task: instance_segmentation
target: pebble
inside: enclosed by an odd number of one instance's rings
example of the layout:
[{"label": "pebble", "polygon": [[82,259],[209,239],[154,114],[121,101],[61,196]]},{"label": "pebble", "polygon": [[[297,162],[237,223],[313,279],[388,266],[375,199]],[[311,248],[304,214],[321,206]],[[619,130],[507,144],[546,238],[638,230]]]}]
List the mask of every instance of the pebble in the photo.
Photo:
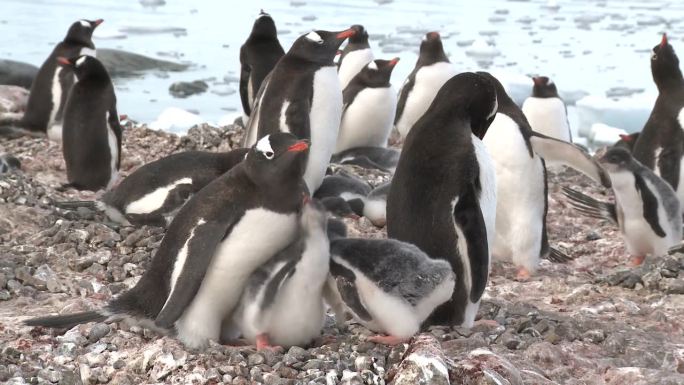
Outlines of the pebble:
[{"label": "pebble", "polygon": [[99,341],[103,337],[109,333],[111,329],[109,325],[105,323],[95,323],[91,328],[88,334],[88,340],[92,343]]}]

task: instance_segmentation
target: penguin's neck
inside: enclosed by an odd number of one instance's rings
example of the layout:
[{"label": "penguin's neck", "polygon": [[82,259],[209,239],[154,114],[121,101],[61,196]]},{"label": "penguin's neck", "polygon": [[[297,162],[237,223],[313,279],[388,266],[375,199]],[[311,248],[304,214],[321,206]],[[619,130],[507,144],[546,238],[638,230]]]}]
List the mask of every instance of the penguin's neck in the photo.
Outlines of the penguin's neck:
[{"label": "penguin's neck", "polygon": [[659,93],[664,94],[669,94],[677,92],[681,92],[682,89],[684,89],[684,78],[680,69],[677,68],[665,74],[654,74],[654,80],[658,89]]}]

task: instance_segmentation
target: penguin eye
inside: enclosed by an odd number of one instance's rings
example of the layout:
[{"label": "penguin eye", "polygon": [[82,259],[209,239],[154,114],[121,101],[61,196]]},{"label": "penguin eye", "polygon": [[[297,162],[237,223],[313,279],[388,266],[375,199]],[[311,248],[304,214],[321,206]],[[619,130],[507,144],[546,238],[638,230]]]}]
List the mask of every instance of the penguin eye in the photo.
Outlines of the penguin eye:
[{"label": "penguin eye", "polygon": [[651,56],[651,60],[657,60],[658,57],[656,52],[654,51],[653,51]]},{"label": "penguin eye", "polygon": [[270,151],[267,151],[263,153],[266,158],[270,160],[271,158],[272,160],[274,156],[274,152]]}]

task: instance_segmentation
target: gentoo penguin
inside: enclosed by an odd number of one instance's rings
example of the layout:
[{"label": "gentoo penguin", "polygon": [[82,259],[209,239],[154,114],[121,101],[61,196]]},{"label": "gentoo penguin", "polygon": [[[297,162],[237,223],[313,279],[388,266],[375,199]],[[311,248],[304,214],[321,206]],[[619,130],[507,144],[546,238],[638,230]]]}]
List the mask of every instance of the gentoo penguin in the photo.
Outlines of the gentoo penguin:
[{"label": "gentoo penguin", "polygon": [[342,110],[342,94],[333,59],[338,48],[345,39],[355,34],[354,28],[339,32],[312,31],[298,38],[287,53],[280,60],[262,85],[255,101],[255,107],[245,135],[246,148],[265,135],[280,132],[290,132],[301,138],[310,139],[312,144],[308,159],[304,179],[310,191],[315,191],[321,183],[337,140]]},{"label": "gentoo penguin", "polygon": [[428,32],[420,45],[419,57],[413,70],[403,84],[399,92],[399,97],[394,124],[402,138],[406,138],[412,127],[426,111],[434,99],[437,93],[445,82],[458,73],[445,54],[439,32]]},{"label": "gentoo penguin", "polygon": [[218,341],[224,329],[232,326],[232,314],[251,273],[282,249],[292,242],[297,232],[297,220],[306,190],[302,180],[308,143],[286,132],[265,136],[251,148],[245,160],[198,192],[180,211],[169,227],[149,267],[134,287],[114,299],[103,310],[27,320],[29,326],[70,327],[75,324],[98,320],[114,321],[131,318],[140,321],[143,326],[163,331],[175,329],[180,342],[191,348],[205,347],[210,339]]},{"label": "gentoo penguin", "polygon": [[326,284],[325,297],[328,304],[334,311],[337,323],[343,325],[349,313],[359,322],[374,332],[387,334],[369,337],[369,341],[386,344],[396,344],[409,338],[419,331],[421,325],[436,307],[449,300],[455,285],[455,276],[448,262],[438,259],[432,259],[417,247],[408,243],[392,239],[363,239],[343,238],[344,232],[339,229],[337,237],[330,231],[330,275]]},{"label": "gentoo penguin", "polygon": [[638,131],[637,133],[627,134],[620,134],[620,139],[612,146],[615,147],[622,147],[626,149],[631,152],[633,151],[634,147],[635,144],[638,139],[640,133]]},{"label": "gentoo penguin", "polygon": [[284,55],[284,51],[278,39],[276,27],[274,22],[270,15],[261,10],[255,21],[251,32],[247,40],[240,48],[240,57],[241,69],[239,90],[244,113],[248,118],[251,113],[255,96],[263,80],[273,68],[279,59]]},{"label": "gentoo penguin", "polygon": [[571,132],[567,116],[567,110],[564,101],[559,97],[556,86],[552,80],[545,76],[533,77],[534,85],[532,95],[525,100],[523,104],[522,110],[533,130],[544,135],[568,142],[572,142]]},{"label": "gentoo penguin", "polygon": [[345,89],[354,77],[375,58],[371,50],[368,39],[369,39],[368,33],[362,25],[353,25],[351,28],[355,30],[355,34],[350,37],[347,44],[340,54],[338,73],[342,89]]},{"label": "gentoo penguin", "polygon": [[61,57],[57,59],[63,66],[71,68],[77,79],[70,92],[64,110],[62,149],[66,165],[68,185],[80,190],[98,190],[102,188],[110,188],[116,180],[120,166],[122,139],[122,132],[116,107],[116,98],[113,85],[109,75],[103,64],[95,57],[84,55],[69,59]]},{"label": "gentoo penguin", "polygon": [[0,174],[8,173],[13,171],[21,169],[21,162],[15,157],[11,155],[7,154],[0,154]]},{"label": "gentoo penguin", "polygon": [[356,147],[334,154],[331,158],[331,163],[338,164],[350,164],[369,169],[375,169],[393,173],[399,160],[400,155],[400,151],[392,148],[376,147]]},{"label": "gentoo penguin", "polygon": [[671,186],[631,156],[628,150],[617,146],[607,151],[599,160],[610,176],[615,197],[615,204],[598,201],[570,188],[564,187],[564,194],[570,199],[570,203],[582,213],[591,216],[610,220],[618,225],[626,245],[628,253],[632,256],[631,265],[641,265],[646,255],[659,256],[666,254],[669,248],[680,243],[682,238],[682,219],[680,202]]},{"label": "gentoo penguin", "polygon": [[240,148],[226,153],[219,153],[200,151],[191,151],[173,154],[141,166],[102,196],[100,201],[55,202],[56,206],[67,209],[82,207],[96,208],[105,212],[109,219],[119,224],[139,226],[147,225],[166,227],[183,204],[194,194],[242,161],[249,149]]},{"label": "gentoo penguin", "polygon": [[371,189],[370,185],[364,181],[347,173],[341,172],[335,175],[329,175],[324,178],[323,182],[314,195],[315,198],[322,200],[323,204],[327,210],[336,215],[346,217],[363,216],[370,220],[374,225],[381,228],[385,226],[386,222],[386,201],[390,183],[385,183],[375,188]]},{"label": "gentoo penguin", "polygon": [[26,111],[19,121],[7,122],[0,122],[3,125],[11,125],[19,129],[30,133],[47,134],[50,139],[59,142],[61,138],[61,125],[64,107],[70,90],[74,82],[74,74],[71,67],[58,65],[57,58],[62,57],[71,58],[83,55],[95,56],[95,47],[92,41],[92,34],[96,27],[102,23],[103,19],[91,20],[79,20],[71,25],[64,40],[57,44],[40,68],[31,87]]},{"label": "gentoo penguin", "polygon": [[660,176],[674,188],[681,204],[684,204],[684,169],[682,162],[684,150],[684,80],[679,65],[679,61],[672,47],[668,42],[667,36],[663,35],[661,43],[653,48],[651,59],[651,71],[659,93],[650,116],[636,142],[633,151],[634,158]]},{"label": "gentoo penguin", "polygon": [[438,308],[426,322],[430,324],[446,324],[472,326],[489,275],[490,253],[494,239],[496,204],[496,186],[494,165],[481,140],[495,117],[497,109],[496,91],[489,79],[474,73],[462,73],[448,80],[440,90],[424,115],[413,127],[406,138],[399,162],[391,184],[387,202],[387,237],[414,244],[432,258],[447,260],[456,275],[456,285],[450,300]]},{"label": "gentoo penguin", "polygon": [[339,152],[356,147],[386,147],[395,114],[397,101],[396,93],[390,82],[392,70],[398,62],[400,58],[395,58],[391,60],[373,60],[360,71],[343,91],[343,112],[335,152]]},{"label": "gentoo penguin", "polygon": [[540,258],[546,258],[549,254],[549,248],[546,223],[548,204],[548,195],[545,160],[552,160],[575,168],[600,183],[609,185],[609,180],[599,165],[586,153],[570,143],[540,134],[532,130],[522,111],[509,96],[500,82],[490,74],[482,72],[478,74],[488,78],[496,88],[497,94],[498,110],[494,120],[488,129],[483,141],[493,160],[496,172],[497,188],[496,229],[492,257],[499,259],[511,260],[518,268],[518,279],[527,279],[537,269]]},{"label": "gentoo penguin", "polygon": [[303,208],[299,223],[299,233],[296,240],[255,271],[248,280],[234,320],[243,337],[252,342],[256,342],[257,351],[272,346],[281,346],[287,348],[291,346],[304,346],[310,343],[315,337],[319,336],[324,323],[325,310],[323,300],[323,288],[328,276],[330,255],[330,246],[326,231],[326,214],[319,202],[309,201]]}]

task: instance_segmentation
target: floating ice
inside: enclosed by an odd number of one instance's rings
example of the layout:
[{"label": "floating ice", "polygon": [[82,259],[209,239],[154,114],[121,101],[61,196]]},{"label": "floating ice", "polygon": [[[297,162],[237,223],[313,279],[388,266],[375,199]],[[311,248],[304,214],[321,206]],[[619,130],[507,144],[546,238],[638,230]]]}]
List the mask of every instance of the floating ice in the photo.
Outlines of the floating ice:
[{"label": "floating ice", "polygon": [[156,130],[161,130],[177,134],[182,134],[187,133],[188,129],[198,124],[204,123],[204,120],[200,116],[176,107],[169,107],[162,111],[162,112],[155,121],[149,124],[149,127]]},{"label": "floating ice", "polygon": [[656,99],[657,95],[653,93],[639,93],[626,98],[612,99],[599,95],[590,95],[578,100],[576,104],[579,124],[578,130],[580,135],[585,136],[589,136],[591,131],[591,126],[595,123],[603,123],[610,126],[616,127],[620,127],[628,133],[632,133],[641,131],[650,114]]},{"label": "floating ice", "polygon": [[627,134],[628,133],[624,130],[616,127],[612,127],[602,123],[595,123],[590,127],[589,141],[596,147],[604,146],[613,144],[619,140],[621,135]]},{"label": "floating ice", "polygon": [[476,58],[482,58],[487,59],[495,57],[499,55],[500,51],[496,47],[489,45],[485,39],[479,38],[474,41],[470,47],[466,49],[466,55]]}]

